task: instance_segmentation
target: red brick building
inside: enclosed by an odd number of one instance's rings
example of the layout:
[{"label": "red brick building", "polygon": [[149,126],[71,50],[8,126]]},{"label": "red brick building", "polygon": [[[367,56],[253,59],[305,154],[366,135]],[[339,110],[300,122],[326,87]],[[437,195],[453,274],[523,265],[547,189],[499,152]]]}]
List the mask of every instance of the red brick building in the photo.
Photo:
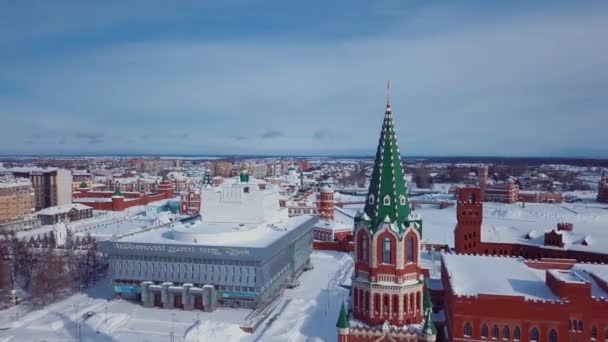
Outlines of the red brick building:
[{"label": "red brick building", "polygon": [[165,178],[157,185],[158,193],[153,193],[127,192],[123,193],[118,187],[115,191],[91,191],[87,185],[83,184],[78,190],[73,193],[73,202],[83,204],[97,210],[118,211],[122,211],[128,208],[140,205],[146,205],[152,202],[173,198],[173,183]]},{"label": "red brick building", "polygon": [[457,224],[454,231],[455,251],[459,253],[507,256],[519,256],[527,259],[554,258],[573,259],[586,262],[608,262],[608,249],[604,246],[608,243],[601,235],[595,236],[577,233],[571,223],[560,223],[553,229],[549,231],[537,230],[528,231],[514,227],[496,227],[483,224],[483,204],[480,200],[481,192],[479,188],[461,188],[458,195],[457,214]]},{"label": "red brick building", "polygon": [[514,341],[608,341],[608,265],[598,264],[578,264],[571,260],[543,259],[539,261],[526,261],[520,258],[443,254],[442,259],[442,279],[445,301],[444,307],[447,332],[446,341],[482,341],[491,340]]},{"label": "red brick building", "polygon": [[601,175],[600,180],[598,184],[598,189],[597,200],[600,202],[608,202],[608,170],[604,169],[603,168]]},{"label": "red brick building", "polygon": [[511,179],[510,179],[503,183],[487,184],[484,190],[482,201],[492,202],[509,203],[514,203],[518,201],[519,195],[519,186]]},{"label": "red brick building", "polygon": [[520,202],[535,203],[562,203],[563,199],[562,194],[558,192],[534,191],[519,191],[518,199]]},{"label": "red brick building", "polygon": [[197,215],[200,213],[201,199],[200,191],[192,189],[188,189],[190,190],[180,193],[180,214],[185,215]]},{"label": "red brick building", "polygon": [[436,329],[431,318],[430,301],[424,289],[424,277],[420,264],[422,221],[411,210],[403,173],[390,103],[387,103],[382,129],[365,205],[364,212],[354,219],[354,257],[355,263],[350,300],[352,314],[343,305],[337,325],[339,342],[403,341],[436,341]]}]

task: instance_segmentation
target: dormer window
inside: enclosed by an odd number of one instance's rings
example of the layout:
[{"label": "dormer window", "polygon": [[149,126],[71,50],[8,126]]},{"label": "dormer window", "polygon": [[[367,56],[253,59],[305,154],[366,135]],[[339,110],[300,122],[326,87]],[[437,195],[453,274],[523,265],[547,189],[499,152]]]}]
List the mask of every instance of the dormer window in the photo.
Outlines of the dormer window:
[{"label": "dormer window", "polygon": [[387,195],[386,195],[383,200],[383,204],[386,206],[390,205],[390,197]]},{"label": "dormer window", "polygon": [[372,195],[370,195],[368,200],[369,204],[374,204],[374,196]]},{"label": "dormer window", "polygon": [[400,203],[402,206],[406,204],[406,197],[403,195],[401,195],[400,198]]},{"label": "dormer window", "polygon": [[249,187],[244,187],[243,191],[245,192],[243,193],[249,193]]}]

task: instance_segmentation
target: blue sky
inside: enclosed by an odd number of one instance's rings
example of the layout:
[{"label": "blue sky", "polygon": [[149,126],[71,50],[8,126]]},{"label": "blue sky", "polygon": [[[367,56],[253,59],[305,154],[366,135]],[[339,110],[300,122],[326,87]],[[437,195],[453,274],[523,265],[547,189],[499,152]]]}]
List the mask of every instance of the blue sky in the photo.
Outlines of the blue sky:
[{"label": "blue sky", "polygon": [[44,153],[263,154],[374,154],[385,104],[386,80],[392,79],[392,103],[402,154],[409,155],[589,156],[607,158],[608,95],[608,2],[604,1],[236,1],[99,1],[0,1],[0,154]]}]

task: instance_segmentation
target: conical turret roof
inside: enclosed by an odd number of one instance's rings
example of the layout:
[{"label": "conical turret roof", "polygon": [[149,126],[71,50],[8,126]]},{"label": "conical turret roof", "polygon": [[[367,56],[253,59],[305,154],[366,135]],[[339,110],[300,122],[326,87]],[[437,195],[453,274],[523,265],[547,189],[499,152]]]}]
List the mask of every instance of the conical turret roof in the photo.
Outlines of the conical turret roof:
[{"label": "conical turret roof", "polygon": [[437,334],[437,330],[435,325],[432,319],[432,311],[433,310],[429,309],[425,311],[425,320],[424,325],[422,331],[424,335],[429,336],[433,336]]},{"label": "conical turret roof", "polygon": [[339,318],[336,325],[337,328],[346,329],[350,328],[350,324],[348,312],[344,303],[342,303],[342,306],[340,311]]},{"label": "conical turret roof", "polygon": [[409,199],[400,159],[400,153],[398,145],[392,111],[390,104],[390,98],[387,98],[387,103],[380,137],[379,141],[365,206],[364,210],[371,222],[369,228],[373,231],[387,218],[392,223],[397,223],[401,231],[408,225],[403,223],[408,217],[410,213]]}]

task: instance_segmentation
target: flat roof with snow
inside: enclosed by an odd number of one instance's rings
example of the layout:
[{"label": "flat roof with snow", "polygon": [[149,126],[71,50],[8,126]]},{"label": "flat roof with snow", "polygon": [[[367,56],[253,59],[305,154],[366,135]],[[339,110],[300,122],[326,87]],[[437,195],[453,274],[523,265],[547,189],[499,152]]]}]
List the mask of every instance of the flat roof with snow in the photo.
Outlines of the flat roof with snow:
[{"label": "flat roof with snow", "polygon": [[545,271],[532,269],[525,265],[523,259],[516,258],[447,254],[443,254],[442,259],[443,264],[448,272],[454,293],[458,295],[476,296],[480,294],[487,294],[509,296],[522,296],[527,299],[542,300],[559,300],[545,283]]}]

